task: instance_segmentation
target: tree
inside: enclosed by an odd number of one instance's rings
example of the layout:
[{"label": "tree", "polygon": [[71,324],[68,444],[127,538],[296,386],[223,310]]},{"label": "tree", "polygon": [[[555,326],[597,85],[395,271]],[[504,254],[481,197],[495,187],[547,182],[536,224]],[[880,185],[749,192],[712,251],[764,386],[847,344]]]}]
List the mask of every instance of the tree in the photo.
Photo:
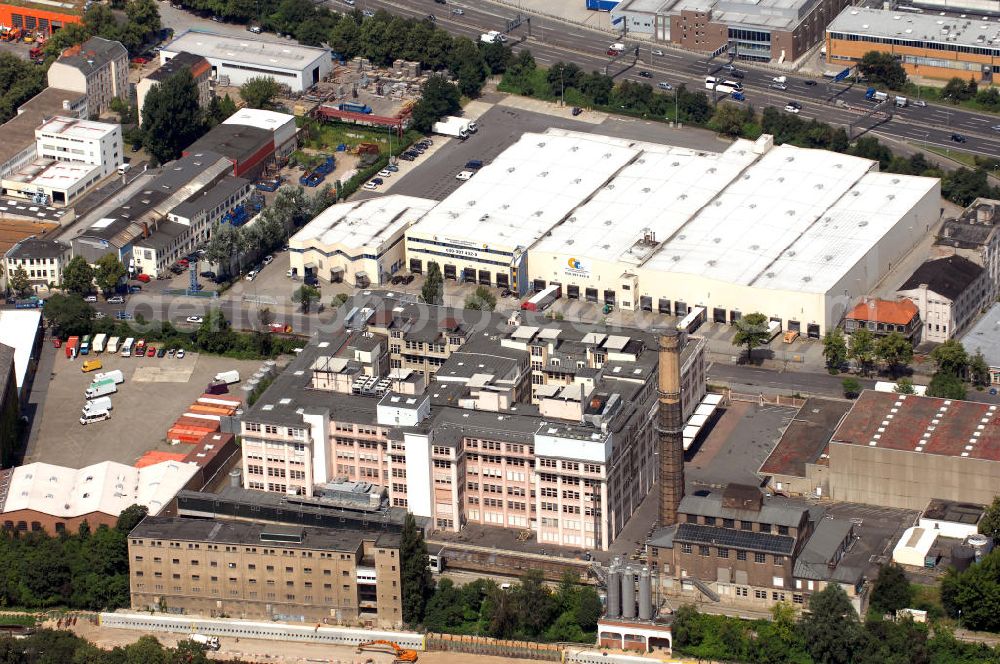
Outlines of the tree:
[{"label": "tree", "polygon": [[117,530],[126,535],[132,531],[147,515],[149,510],[146,506],[134,504],[122,511],[119,516],[116,526]]},{"label": "tree", "polygon": [[753,119],[753,110],[736,103],[719,103],[711,120],[710,124],[720,133],[728,136],[735,137],[742,135],[744,125]]},{"label": "tree", "polygon": [[842,390],[845,398],[856,398],[860,393],[862,389],[861,383],[856,379],[852,377],[847,377],[842,380]]},{"label": "tree", "polygon": [[991,538],[996,542],[1000,542],[1000,496],[994,498],[993,502],[985,511],[978,525],[978,532]]},{"label": "tree", "polygon": [[879,51],[870,51],[865,53],[858,65],[858,70],[871,83],[883,85],[893,90],[901,90],[907,81],[907,76],[899,60],[892,54]]},{"label": "tree", "polygon": [[122,263],[114,253],[107,253],[96,261],[94,273],[96,282],[99,288],[105,293],[113,291],[115,288],[126,275],[127,271]]},{"label": "tree", "polygon": [[968,355],[961,343],[957,340],[951,338],[933,349],[930,355],[931,359],[935,362],[938,372],[947,373],[956,377],[960,377],[964,375],[969,363]]},{"label": "tree", "polygon": [[17,297],[25,297],[30,294],[32,290],[28,274],[22,265],[19,265],[10,276],[10,287]]},{"label": "tree", "polygon": [[977,564],[971,566],[963,572],[957,572],[954,567],[950,567],[941,582],[941,598],[943,607],[949,616],[960,619],[962,625],[970,630],[1000,631],[1000,549],[994,549]]},{"label": "tree", "polygon": [[960,378],[950,373],[939,370],[934,373],[928,385],[926,395],[940,398],[962,400],[966,399],[966,389],[964,384]]},{"label": "tree", "polygon": [[769,321],[764,314],[757,312],[746,314],[735,322],[736,332],[732,343],[737,347],[747,346],[747,361],[752,362],[752,353],[754,348],[766,344],[769,337],[768,327]]},{"label": "tree", "polygon": [[293,292],[292,297],[293,302],[300,304],[303,312],[308,314],[313,304],[319,300],[321,295],[319,289],[309,285],[303,284]]},{"label": "tree", "polygon": [[426,278],[421,290],[421,297],[424,302],[430,304],[440,304],[443,297],[444,288],[443,283],[443,279],[439,265],[435,261],[428,262],[428,268]]},{"label": "tree", "polygon": [[971,99],[976,96],[978,90],[978,86],[975,80],[971,78],[967,80],[957,77],[952,77],[946,84],[941,92],[941,97],[950,101],[955,104]]},{"label": "tree", "polygon": [[428,133],[441,117],[455,113],[460,109],[460,90],[441,75],[432,75],[428,79],[423,88],[420,100],[414,105],[412,118],[415,130]]},{"label": "tree", "polygon": [[831,373],[837,373],[848,359],[848,350],[846,340],[840,328],[834,328],[825,334],[823,340],[823,355],[826,361],[826,366]]},{"label": "tree", "polygon": [[809,611],[799,623],[799,629],[808,651],[816,662],[824,664],[852,664],[861,643],[862,635],[858,617],[848,597],[839,584],[831,583],[821,591],[812,595],[809,605]]},{"label": "tree", "polygon": [[89,334],[94,313],[94,309],[78,297],[60,294],[54,294],[47,299],[43,309],[45,317],[59,332],[60,336],[82,335]]},{"label": "tree", "polygon": [[977,352],[970,358],[968,365],[968,372],[970,380],[976,387],[983,388],[990,384],[990,368],[981,352],[977,348]]},{"label": "tree", "polygon": [[334,308],[338,308],[342,306],[349,300],[349,296],[344,293],[337,293],[333,298],[330,305]]},{"label": "tree", "polygon": [[898,380],[895,388],[894,389],[895,393],[899,394],[910,395],[915,394],[915,391],[913,382],[910,378],[904,377]]},{"label": "tree", "polygon": [[206,124],[211,127],[219,124],[234,114],[237,110],[236,105],[228,93],[224,97],[220,98],[216,96],[212,96],[206,115]]},{"label": "tree", "polygon": [[909,607],[912,600],[913,593],[909,582],[902,568],[894,563],[888,563],[881,566],[873,588],[870,606],[872,610],[880,614],[889,614],[894,616],[898,610]]},{"label": "tree", "polygon": [[72,293],[81,294],[93,292],[94,270],[83,256],[74,256],[66,265],[62,271],[62,288]]},{"label": "tree", "polygon": [[229,224],[219,224],[215,229],[207,245],[205,258],[210,261],[219,265],[219,270],[221,274],[229,275],[232,268],[233,259],[237,254],[237,230]]},{"label": "tree", "polygon": [[261,330],[267,330],[276,318],[270,308],[262,308],[257,313],[258,322]]},{"label": "tree", "polygon": [[512,590],[517,613],[519,626],[525,635],[535,637],[543,633],[553,620],[556,608],[555,601],[549,588],[545,584],[541,570],[531,568],[521,577],[520,584]]},{"label": "tree", "polygon": [[458,82],[458,87],[462,94],[471,97],[478,96],[488,75],[489,71],[482,54],[475,42],[465,37],[459,37],[454,39],[451,51],[449,55],[449,70],[456,75]]},{"label": "tree", "polygon": [[422,532],[418,529],[412,513],[407,513],[401,535],[400,548],[401,574],[401,596],[403,621],[411,625],[420,624],[424,617],[427,603],[434,589],[434,582],[429,566],[429,560]]},{"label": "tree", "polygon": [[475,291],[466,298],[464,307],[467,309],[485,311],[494,311],[497,302],[496,297],[489,289],[484,286],[478,286]]},{"label": "tree", "polygon": [[480,42],[478,45],[483,57],[485,63],[491,74],[502,74],[506,71],[507,67],[513,56],[511,49],[507,45],[500,42],[495,42],[487,44]]},{"label": "tree", "polygon": [[264,76],[249,78],[240,88],[239,92],[240,96],[249,108],[260,109],[272,109],[274,100],[280,92],[280,87],[273,77]]},{"label": "tree", "polygon": [[145,98],[142,111],[143,145],[159,164],[179,158],[182,150],[190,145],[202,134],[205,125],[202,111],[199,106],[199,92],[189,70],[182,69],[160,83],[152,85]]},{"label": "tree", "polygon": [[869,374],[874,363],[876,355],[876,343],[873,334],[865,328],[859,328],[850,336],[850,342],[849,357],[857,362],[861,373],[865,376]]},{"label": "tree", "polygon": [[911,362],[913,357],[913,345],[902,334],[894,331],[882,337],[876,342],[875,355],[886,364],[889,374],[896,377],[900,370]]}]

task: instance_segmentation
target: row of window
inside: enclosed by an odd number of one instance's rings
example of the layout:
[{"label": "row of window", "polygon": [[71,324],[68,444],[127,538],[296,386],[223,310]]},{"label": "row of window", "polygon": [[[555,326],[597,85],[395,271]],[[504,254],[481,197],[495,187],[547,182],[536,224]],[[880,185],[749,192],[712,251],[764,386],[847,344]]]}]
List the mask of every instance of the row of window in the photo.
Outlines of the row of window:
[{"label": "row of window", "polygon": [[[716,557],[726,559],[730,558],[731,549],[722,547],[716,547]],[[753,561],[758,564],[765,564],[767,561],[767,554],[759,552],[753,552]],[[698,545],[698,553],[700,556],[707,557],[711,555],[711,547],[703,545]],[[748,560],[748,552],[744,550],[736,550],[736,560],[740,561],[744,561]],[[689,543],[681,543],[681,552],[685,554],[692,554],[694,546]],[[777,555],[772,555],[773,565],[780,566],[785,563],[785,556]]]}]

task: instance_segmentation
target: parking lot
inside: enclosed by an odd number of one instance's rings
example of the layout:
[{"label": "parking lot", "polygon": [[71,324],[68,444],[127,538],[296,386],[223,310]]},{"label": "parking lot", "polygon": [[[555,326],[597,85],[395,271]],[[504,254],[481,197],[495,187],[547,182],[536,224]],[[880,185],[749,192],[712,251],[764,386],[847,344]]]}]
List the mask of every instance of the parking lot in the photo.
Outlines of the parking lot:
[{"label": "parking lot", "polygon": [[[97,356],[104,366],[98,371],[123,370],[125,381],[111,397],[113,407],[110,420],[84,425],[79,424],[80,412],[85,402],[83,392],[90,383],[94,373],[82,373],[81,366],[86,357],[68,360],[62,348],[56,349],[47,343],[44,352],[55,354],[51,378],[46,385],[44,375],[37,376],[34,389],[48,390],[43,408],[37,417],[38,435],[27,452],[25,463],[38,461],[77,468],[108,460],[131,465],[149,449],[186,452],[186,445],[170,446],[164,440],[170,426],[203,391],[216,373],[231,369],[239,369],[242,379],[248,377],[261,366],[261,361],[243,361],[190,353],[183,358],[128,358],[106,353]],[[230,392],[237,396],[243,396],[237,385],[231,385]]]}]

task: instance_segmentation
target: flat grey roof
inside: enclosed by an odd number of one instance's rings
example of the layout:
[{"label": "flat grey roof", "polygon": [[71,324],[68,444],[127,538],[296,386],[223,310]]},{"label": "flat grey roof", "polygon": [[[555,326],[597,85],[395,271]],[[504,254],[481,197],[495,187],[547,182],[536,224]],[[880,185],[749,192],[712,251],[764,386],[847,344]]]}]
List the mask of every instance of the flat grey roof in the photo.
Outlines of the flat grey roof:
[{"label": "flat grey roof", "polygon": [[[259,545],[263,542],[269,542],[273,545],[288,548],[327,550],[355,553],[361,546],[364,538],[359,533],[343,530],[321,529],[302,526],[291,526],[177,517],[158,517],[148,516],[128,534],[132,538],[150,538],[243,545]],[[268,533],[279,534],[300,538],[302,541],[276,541],[267,537]]]},{"label": "flat grey roof", "polygon": [[841,33],[893,39],[903,41],[922,43],[938,43],[951,48],[962,46],[1000,50],[1000,22],[984,21],[979,18],[958,18],[939,15],[935,13],[924,14],[847,6],[827,27],[827,33]]},{"label": "flat grey roof", "polygon": [[73,115],[64,108],[64,101],[75,107],[86,95],[81,93],[55,88],[45,88],[40,93],[23,104],[19,109],[19,114],[0,126],[0,135],[4,136],[0,144],[0,163],[5,162],[22,151],[35,140],[34,132],[44,121],[54,116],[66,113]]},{"label": "flat grey roof", "polygon": [[17,242],[6,254],[6,258],[19,259],[33,258],[36,259],[61,258],[71,248],[64,243],[54,240],[47,240],[32,237]]},{"label": "flat grey roof", "polygon": [[994,303],[961,338],[961,342],[968,353],[973,354],[980,352],[990,367],[1000,368],[1000,303]]},{"label": "flat grey roof", "polygon": [[171,53],[184,52],[199,55],[211,60],[225,60],[263,66],[300,71],[322,57],[330,58],[328,49],[303,46],[291,41],[271,41],[230,36],[207,32],[186,31],[164,46],[162,51]]},{"label": "flat grey roof", "polygon": [[205,210],[214,208],[250,184],[248,180],[229,175],[227,175],[212,187],[193,196],[171,210],[171,214],[186,218],[190,218]]}]

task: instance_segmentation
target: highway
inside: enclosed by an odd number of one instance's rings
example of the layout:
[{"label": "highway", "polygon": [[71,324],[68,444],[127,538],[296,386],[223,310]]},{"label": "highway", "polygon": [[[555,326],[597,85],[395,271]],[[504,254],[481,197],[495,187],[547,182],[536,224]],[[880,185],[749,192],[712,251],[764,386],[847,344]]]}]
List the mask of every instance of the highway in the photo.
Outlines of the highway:
[{"label": "highway", "polygon": [[[1000,131],[991,128],[1000,125],[1000,116],[973,112],[949,106],[932,104],[895,109],[891,120],[881,115],[861,120],[862,113],[874,105],[863,97],[868,86],[818,80],[789,75],[785,91],[769,88],[773,77],[782,73],[741,62],[737,65],[746,75],[742,81],[747,102],[759,109],[769,106],[783,107],[792,99],[803,104],[799,116],[843,127],[860,120],[852,137],[867,129],[879,137],[908,141],[1000,158]],[[630,80],[655,84],[662,81],[675,86],[684,83],[690,89],[705,89],[704,78],[709,71],[705,55],[641,42],[638,60],[630,53],[613,60],[605,54],[613,38],[606,33],[547,18],[531,17],[530,38],[527,23],[511,31],[509,44],[516,50],[527,48],[541,65],[549,66],[558,61],[575,63],[586,71],[606,71],[617,80]],[[437,25],[452,33],[478,40],[480,34],[489,30],[504,31],[507,21],[515,17],[518,10],[485,2],[473,4],[460,1],[444,5],[428,0],[364,0],[364,8],[386,10],[401,16],[420,18],[433,14]],[[952,133],[960,133],[968,139],[965,144],[951,140]],[[340,0],[331,0],[330,7],[340,10],[347,8]],[[650,71],[652,78],[639,77],[639,71]],[[662,49],[663,56],[651,55],[655,48]],[[451,14],[456,7],[464,10],[462,15]],[[715,68],[725,63],[721,58],[714,62]],[[813,80],[817,85],[806,85],[805,80]]]}]

